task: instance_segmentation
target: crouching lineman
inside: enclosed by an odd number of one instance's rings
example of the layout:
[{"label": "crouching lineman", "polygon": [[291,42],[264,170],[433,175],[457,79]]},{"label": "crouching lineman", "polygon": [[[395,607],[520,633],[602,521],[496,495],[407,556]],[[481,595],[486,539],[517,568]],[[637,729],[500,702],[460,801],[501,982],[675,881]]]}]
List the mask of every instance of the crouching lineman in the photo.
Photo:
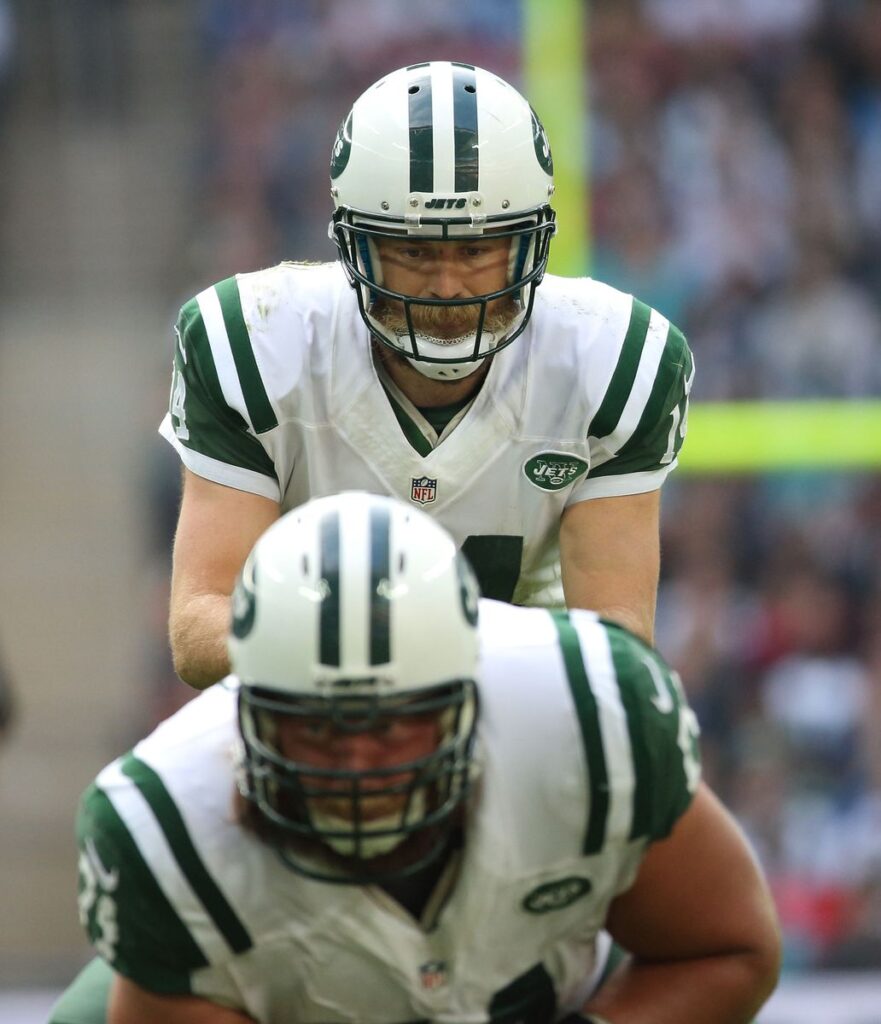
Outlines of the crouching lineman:
[{"label": "crouching lineman", "polygon": [[[426,514],[387,498],[351,493],[310,502],[279,519],[257,542],[236,585],[229,647],[234,676],[194,700],[101,774],[83,798],[79,819],[82,920],[111,980],[109,1024],[344,1024],[404,1024],[410,1022],[545,1024],[565,1018],[631,1024],[744,1024],[774,989],[781,954],[774,911],[758,868],[735,824],[699,778],[695,720],[676,678],[655,653],[627,631],[584,611],[554,613],[484,601],[451,537]],[[604,927],[633,957],[596,991]]]}]

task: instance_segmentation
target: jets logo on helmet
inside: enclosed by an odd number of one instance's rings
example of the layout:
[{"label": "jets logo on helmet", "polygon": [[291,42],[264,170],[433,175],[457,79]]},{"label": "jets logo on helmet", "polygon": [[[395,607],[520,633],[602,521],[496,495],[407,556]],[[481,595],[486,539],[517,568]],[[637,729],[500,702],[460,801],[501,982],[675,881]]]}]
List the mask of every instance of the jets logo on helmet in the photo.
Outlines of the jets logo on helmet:
[{"label": "jets logo on helmet", "polygon": [[[360,313],[375,339],[403,354],[422,374],[438,380],[464,376],[474,371],[483,359],[511,343],[528,326],[537,287],[545,271],[555,218],[548,201],[553,192],[553,169],[549,142],[537,114],[514,88],[490,72],[464,63],[436,61],[411,65],[393,72],[368,89],[355,103],[337,135],[331,163],[332,194],[336,207],[330,230],[351,285],[356,289]],[[382,240],[407,238],[433,242],[461,242],[486,236],[508,240],[508,272],[504,286],[488,293],[458,298],[415,297],[388,287],[378,246]],[[414,309],[430,307],[473,307],[475,327],[456,339],[434,337],[414,325]],[[400,328],[392,327],[377,312],[388,303],[403,311]],[[500,300],[506,300],[506,316],[500,324],[487,312],[491,304],[498,309]]]}]

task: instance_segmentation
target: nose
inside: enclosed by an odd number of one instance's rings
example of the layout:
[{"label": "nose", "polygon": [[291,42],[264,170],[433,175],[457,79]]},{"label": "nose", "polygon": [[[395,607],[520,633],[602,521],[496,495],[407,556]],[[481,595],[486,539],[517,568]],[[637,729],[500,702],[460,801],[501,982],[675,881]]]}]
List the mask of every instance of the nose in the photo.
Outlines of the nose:
[{"label": "nose", "polygon": [[431,283],[429,287],[429,297],[444,299],[462,298],[466,296],[465,284],[462,263],[455,251],[445,251],[444,247],[440,247],[433,262]]}]

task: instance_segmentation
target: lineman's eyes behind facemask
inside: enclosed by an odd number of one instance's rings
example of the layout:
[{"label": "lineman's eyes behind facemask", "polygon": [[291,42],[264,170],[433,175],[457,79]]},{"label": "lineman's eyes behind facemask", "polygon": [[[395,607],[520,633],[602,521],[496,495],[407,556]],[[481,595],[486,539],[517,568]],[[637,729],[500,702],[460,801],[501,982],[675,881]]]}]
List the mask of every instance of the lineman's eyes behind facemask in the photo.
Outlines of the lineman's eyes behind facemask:
[{"label": "lineman's eyes behind facemask", "polygon": [[[445,380],[466,376],[478,368],[482,359],[513,341],[525,328],[532,312],[535,290],[545,272],[555,216],[548,203],[553,191],[552,162],[547,136],[531,105],[512,87],[492,73],[465,64],[436,61],[408,66],[385,77],[361,95],[339,129],[331,160],[331,190],[336,207],[330,229],[368,328],[381,342],[404,354],[415,368],[430,378]],[[492,291],[455,298],[407,295],[388,286],[380,248],[383,240],[429,243],[472,240],[491,236],[504,241],[507,272]]]}]

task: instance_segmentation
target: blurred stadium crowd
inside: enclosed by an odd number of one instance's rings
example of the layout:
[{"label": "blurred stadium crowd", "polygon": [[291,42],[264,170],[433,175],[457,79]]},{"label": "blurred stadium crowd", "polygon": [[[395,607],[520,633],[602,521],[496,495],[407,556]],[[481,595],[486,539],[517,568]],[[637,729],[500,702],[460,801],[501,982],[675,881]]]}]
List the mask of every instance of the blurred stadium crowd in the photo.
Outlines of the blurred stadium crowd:
[{"label": "blurred stadium crowd", "polygon": [[[599,0],[589,6],[593,253],[590,273],[655,305],[686,331],[697,359],[694,399],[881,397],[881,5],[873,0]],[[788,968],[878,968],[881,957],[881,484],[877,475],[792,473],[760,477],[674,477],[665,490],[658,646],[678,669],[702,721],[706,774],[743,822],[773,883],[785,926]],[[521,85],[519,3],[491,0],[450,10],[434,0],[311,0],[202,0],[198,43],[208,85],[204,136],[195,173],[189,293],[223,277],[286,259],[330,258],[327,165],[333,131],[360,90],[387,70],[425,58],[476,62]],[[176,511],[177,469],[170,451],[152,476],[156,562],[165,568]],[[165,660],[163,575],[155,622],[154,714],[164,713],[187,696]]]}]

